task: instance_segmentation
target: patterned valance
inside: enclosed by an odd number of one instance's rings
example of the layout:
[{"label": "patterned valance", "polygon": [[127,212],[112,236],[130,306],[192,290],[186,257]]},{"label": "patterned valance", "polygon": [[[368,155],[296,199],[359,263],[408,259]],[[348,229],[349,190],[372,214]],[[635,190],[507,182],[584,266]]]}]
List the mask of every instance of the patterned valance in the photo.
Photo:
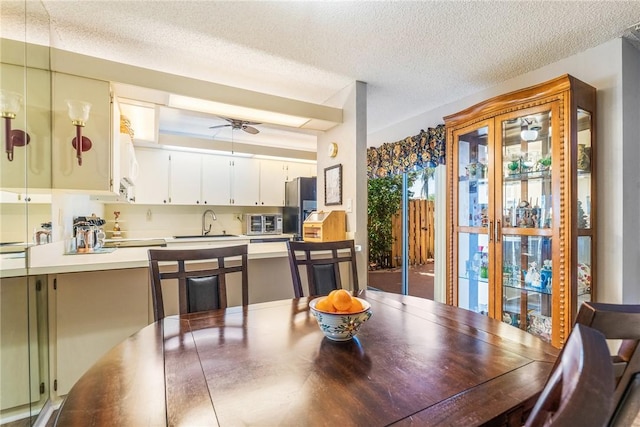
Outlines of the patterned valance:
[{"label": "patterned valance", "polygon": [[446,142],[444,124],[436,127],[423,130],[418,134],[393,143],[385,143],[378,147],[367,149],[368,165],[368,178],[384,177],[429,167],[435,167],[439,164],[445,164]]}]

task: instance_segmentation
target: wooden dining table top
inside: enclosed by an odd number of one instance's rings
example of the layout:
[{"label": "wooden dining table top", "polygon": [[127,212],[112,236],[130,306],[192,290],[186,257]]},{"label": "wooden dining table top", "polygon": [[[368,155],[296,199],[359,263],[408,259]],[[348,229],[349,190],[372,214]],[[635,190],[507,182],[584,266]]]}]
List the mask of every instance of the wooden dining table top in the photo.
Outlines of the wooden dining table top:
[{"label": "wooden dining table top", "polygon": [[333,426],[440,425],[463,426],[520,424],[522,413],[530,409],[543,387],[559,351],[551,345],[517,328],[476,313],[424,299],[375,291],[366,291],[359,295],[371,304],[372,316],[361,328],[356,338],[347,342],[333,342],[324,337],[308,307],[309,298],[292,299],[165,318],[144,328],[111,350],[81,377],[68,394],[57,416],[56,426],[279,426]]}]

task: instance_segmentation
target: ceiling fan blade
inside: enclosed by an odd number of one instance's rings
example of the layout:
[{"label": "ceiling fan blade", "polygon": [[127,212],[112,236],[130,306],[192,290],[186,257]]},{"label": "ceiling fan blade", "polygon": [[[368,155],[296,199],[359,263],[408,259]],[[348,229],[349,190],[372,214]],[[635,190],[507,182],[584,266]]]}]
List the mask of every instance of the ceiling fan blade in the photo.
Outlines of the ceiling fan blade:
[{"label": "ceiling fan blade", "polygon": [[219,128],[233,126],[230,124],[226,124],[224,125],[220,125],[209,127],[209,129],[214,129]]},{"label": "ceiling fan blade", "polygon": [[256,134],[259,133],[259,130],[251,126],[245,125],[243,125],[242,128],[245,132],[252,134]]}]

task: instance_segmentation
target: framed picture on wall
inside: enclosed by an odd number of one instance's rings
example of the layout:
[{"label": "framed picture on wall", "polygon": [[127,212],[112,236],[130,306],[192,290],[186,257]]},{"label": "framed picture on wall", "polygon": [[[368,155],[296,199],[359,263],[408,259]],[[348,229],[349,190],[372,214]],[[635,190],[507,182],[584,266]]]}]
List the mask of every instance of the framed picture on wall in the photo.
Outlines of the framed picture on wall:
[{"label": "framed picture on wall", "polygon": [[324,169],[325,195],[325,205],[342,205],[342,165],[338,164]]}]

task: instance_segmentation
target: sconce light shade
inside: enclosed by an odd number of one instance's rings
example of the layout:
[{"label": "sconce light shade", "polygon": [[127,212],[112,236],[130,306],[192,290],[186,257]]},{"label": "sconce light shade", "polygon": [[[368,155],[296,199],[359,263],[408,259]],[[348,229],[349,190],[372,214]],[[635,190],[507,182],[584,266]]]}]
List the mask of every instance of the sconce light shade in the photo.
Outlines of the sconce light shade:
[{"label": "sconce light shade", "polygon": [[19,111],[22,104],[22,96],[18,93],[6,90],[0,90],[0,113],[5,121],[5,151],[9,161],[13,161],[13,148],[17,146],[24,146],[29,143],[30,137],[27,133],[21,130],[11,130],[11,120],[14,119]]},{"label": "sconce light shade", "polygon": [[6,90],[0,90],[0,109],[2,113],[2,117],[14,118],[20,109],[22,102],[22,96],[18,93]]},{"label": "sconce light shade", "polygon": [[76,128],[76,137],[72,139],[72,144],[76,152],[76,156],[80,167],[82,164],[82,153],[90,150],[92,146],[92,143],[90,139],[82,135],[82,129],[88,120],[91,107],[91,103],[77,100],[67,100],[68,114],[73,124]]},{"label": "sconce light shade", "polygon": [[76,100],[67,100],[68,110],[68,114],[74,125],[84,126],[88,120],[90,111],[92,104],[87,102]]}]

